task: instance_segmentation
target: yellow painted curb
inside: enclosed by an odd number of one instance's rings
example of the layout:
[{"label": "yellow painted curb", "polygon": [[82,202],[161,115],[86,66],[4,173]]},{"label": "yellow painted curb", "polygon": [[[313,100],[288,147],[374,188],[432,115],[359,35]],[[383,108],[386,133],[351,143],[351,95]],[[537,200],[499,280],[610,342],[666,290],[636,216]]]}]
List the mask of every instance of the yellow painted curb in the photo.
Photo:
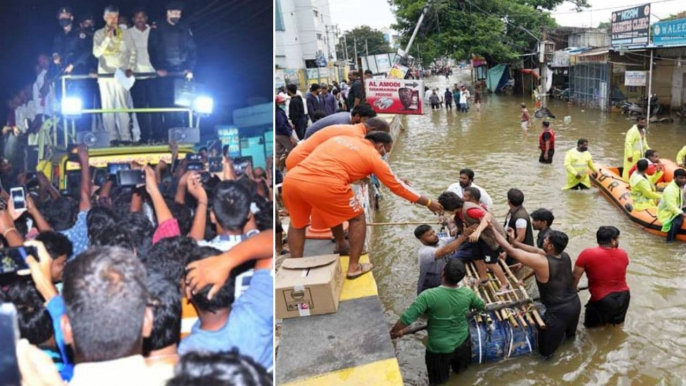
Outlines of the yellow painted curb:
[{"label": "yellow painted curb", "polygon": [[[378,291],[376,282],[371,272],[353,280],[345,279],[343,286],[340,301],[344,301],[371,296],[378,296]],[[347,272],[349,261],[349,256],[339,258],[341,259],[342,270],[344,274]],[[360,263],[369,263],[369,256],[365,254],[360,257]]]},{"label": "yellow painted curb", "polygon": [[346,385],[403,385],[403,383],[397,359],[392,358],[375,362],[360,366],[340,370],[306,379],[285,384],[284,386],[315,386],[325,385],[329,386]]}]

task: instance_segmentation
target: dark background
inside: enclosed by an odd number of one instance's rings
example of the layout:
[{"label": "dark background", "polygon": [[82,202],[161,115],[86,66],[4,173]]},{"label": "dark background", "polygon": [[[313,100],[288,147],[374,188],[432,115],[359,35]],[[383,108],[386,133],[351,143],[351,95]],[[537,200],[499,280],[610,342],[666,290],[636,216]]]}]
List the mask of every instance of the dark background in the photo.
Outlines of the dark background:
[{"label": "dark background", "polygon": [[[196,81],[205,85],[207,93],[215,99],[214,114],[202,123],[202,127],[230,123],[234,109],[271,101],[273,84],[273,0],[186,0],[182,20],[190,24],[198,50],[198,61],[194,73]],[[34,82],[36,75],[34,69],[37,55],[42,52],[51,54],[53,37],[61,31],[57,21],[57,12],[60,6],[70,6],[73,10],[76,29],[80,15],[91,12],[96,22],[96,30],[105,26],[102,16],[105,5],[112,4],[118,6],[121,14],[132,20],[131,12],[136,5],[145,7],[149,15],[149,25],[152,21],[163,22],[166,16],[165,5],[169,0],[74,0],[68,1],[38,0],[0,0],[0,119],[3,125],[7,112],[7,101],[15,96],[21,88]]]}]

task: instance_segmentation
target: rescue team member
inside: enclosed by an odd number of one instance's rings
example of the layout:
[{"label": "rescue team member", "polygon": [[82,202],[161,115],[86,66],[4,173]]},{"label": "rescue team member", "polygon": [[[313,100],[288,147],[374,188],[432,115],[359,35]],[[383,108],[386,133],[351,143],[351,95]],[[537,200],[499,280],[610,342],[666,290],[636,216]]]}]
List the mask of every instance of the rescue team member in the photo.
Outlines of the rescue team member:
[{"label": "rescue team member", "polygon": [[494,232],[497,243],[511,256],[524,265],[533,269],[542,302],[546,308],[544,319],[547,328],[538,331],[538,343],[539,353],[546,358],[551,357],[564,340],[574,338],[581,310],[581,305],[579,297],[573,286],[572,263],[568,254],[564,252],[568,242],[568,237],[565,233],[558,231],[550,231],[544,242],[543,250],[515,241],[513,229],[508,231],[512,245],[498,232]]},{"label": "rescue team member", "polygon": [[481,311],[485,308],[484,302],[468,287],[458,287],[458,283],[464,278],[466,270],[462,262],[452,258],[446,265],[441,274],[441,287],[425,290],[415,299],[413,303],[403,314],[390,331],[391,338],[398,338],[403,336],[405,328],[417,320],[420,315],[427,314],[428,322],[428,339],[425,355],[425,360],[430,385],[439,385],[448,381],[451,367],[455,373],[465,370],[471,362],[471,340],[469,330],[469,324],[466,316],[469,311],[473,309]]},{"label": "rescue team member", "polygon": [[551,211],[547,209],[543,208],[539,208],[530,214],[531,220],[531,224],[534,230],[537,230],[538,232],[536,240],[536,245],[538,249],[543,249],[543,242],[549,233],[552,229],[551,227],[555,217]]},{"label": "rescue team member", "polygon": [[[386,120],[378,118],[372,118],[356,125],[338,125],[330,126],[319,131],[306,140],[301,142],[291,151],[286,160],[286,166],[287,170],[291,170],[304,160],[320,145],[333,137],[342,136],[350,136],[360,138],[364,138],[368,134],[375,131],[390,132],[390,126]],[[345,234],[342,223],[331,228],[332,233],[336,241],[336,249],[333,251],[342,255],[349,255],[349,247],[345,238]]]},{"label": "rescue team member", "polygon": [[677,168],[674,172],[674,179],[663,191],[662,197],[658,205],[657,214],[657,219],[663,224],[662,231],[667,233],[667,242],[673,241],[681,228],[686,214],[683,210],[683,204],[684,186],[686,183],[686,170]]},{"label": "rescue team member", "polygon": [[622,176],[623,180],[629,180],[629,171],[633,165],[649,148],[646,137],[646,118],[642,116],[637,118],[637,122],[626,134],[625,139],[624,160]]},{"label": "rescue team member", "polygon": [[426,224],[417,227],[414,231],[415,237],[421,242],[422,246],[418,251],[418,259],[420,272],[417,287],[417,295],[426,290],[440,286],[442,273],[445,266],[449,259],[449,255],[458,249],[461,245],[467,241],[469,232],[461,232],[457,238],[440,238],[432,227]]},{"label": "rescue team member", "polygon": [[[99,61],[98,74],[113,74],[118,70],[124,71],[127,77],[131,77],[137,62],[137,51],[134,43],[130,35],[118,26],[119,9],[114,6],[105,7],[104,17],[107,26],[95,32],[93,40],[93,54]],[[114,77],[107,78],[101,77],[98,81],[103,109],[128,109],[128,90]],[[102,116],[104,129],[109,133],[112,144],[123,143],[130,143],[132,139],[131,132],[129,128],[130,118],[128,113],[103,113]]]},{"label": "rescue team member", "polygon": [[503,272],[497,261],[499,256],[500,249],[495,241],[494,234],[499,232],[504,235],[505,231],[498,223],[495,227],[495,231],[488,226],[493,217],[489,212],[479,205],[475,203],[465,201],[453,192],[447,191],[441,194],[437,199],[447,213],[455,216],[455,222],[459,229],[476,225],[477,227],[468,239],[472,245],[473,256],[480,280],[480,284],[486,283],[489,279],[486,270],[486,265],[491,270],[500,282],[500,290],[505,290],[507,286],[507,281]]},{"label": "rescue team member", "polygon": [[567,181],[563,190],[571,189],[574,190],[580,190],[589,189],[591,185],[589,174],[590,169],[593,173],[594,178],[596,174],[596,169],[591,155],[588,151],[588,140],[582,138],[577,141],[577,148],[568,150],[565,156],[564,167],[567,173]]},{"label": "rescue team member", "polygon": [[341,112],[329,115],[319,120],[308,127],[305,133],[304,139],[307,139],[323,128],[334,125],[345,125],[363,123],[368,119],[376,117],[376,113],[368,103],[362,101],[349,112]]},{"label": "rescue team member", "polygon": [[686,164],[686,146],[684,146],[677,154],[676,159],[676,163],[677,163],[679,167],[684,167]]},{"label": "rescue team member", "polygon": [[388,133],[390,130],[390,126],[386,120],[379,118],[371,118],[360,123],[353,125],[343,124],[330,126],[318,131],[306,140],[301,142],[291,151],[286,160],[286,166],[288,170],[292,169],[309,156],[315,148],[330,139],[337,136],[352,136],[360,138],[364,138],[368,134],[374,131],[382,131]]},{"label": "rescue team member", "polygon": [[574,278],[573,287],[577,289],[579,281],[583,275],[587,275],[591,297],[586,307],[584,326],[588,328],[600,326],[607,324],[618,325],[623,323],[630,303],[630,290],[626,282],[626,273],[629,260],[627,253],[619,247],[620,230],[613,226],[600,226],[596,234],[598,247],[584,249],[576,260],[573,274]]},{"label": "rescue team member", "polygon": [[547,121],[543,121],[542,124],[543,131],[539,135],[539,148],[541,151],[539,158],[539,163],[545,163],[550,164],[552,163],[555,150],[555,135],[554,131],[550,127],[550,123]]},{"label": "rescue team member", "polygon": [[[646,174],[651,183],[656,184],[664,182],[664,166],[661,162],[657,150],[650,149],[645,151],[643,160],[647,160],[649,165],[646,170]],[[636,170],[638,165],[634,164],[629,171],[629,179],[632,175]]]},{"label": "rescue team member", "polygon": [[642,159],[637,162],[637,171],[630,175],[630,193],[633,203],[634,211],[640,211],[652,208],[656,208],[658,200],[661,198],[661,194],[657,192],[654,184],[650,180],[646,174],[646,170],[648,169],[648,160]]},{"label": "rescue team member", "polygon": [[388,165],[380,158],[391,150],[393,141],[391,136],[384,132],[372,132],[364,138],[345,136],[334,137],[319,146],[303,161],[285,176],[282,188],[283,201],[290,214],[291,224],[288,237],[292,257],[303,257],[306,230],[312,211],[316,210],[327,228],[342,224],[345,220],[349,222],[348,236],[350,247],[350,261],[347,275],[347,279],[355,279],[372,270],[372,264],[360,264],[359,260],[366,235],[365,213],[361,203],[357,199],[349,184],[373,173],[394,193],[412,202],[427,206],[434,213],[442,212],[443,208],[439,203],[420,195],[398,180]]}]

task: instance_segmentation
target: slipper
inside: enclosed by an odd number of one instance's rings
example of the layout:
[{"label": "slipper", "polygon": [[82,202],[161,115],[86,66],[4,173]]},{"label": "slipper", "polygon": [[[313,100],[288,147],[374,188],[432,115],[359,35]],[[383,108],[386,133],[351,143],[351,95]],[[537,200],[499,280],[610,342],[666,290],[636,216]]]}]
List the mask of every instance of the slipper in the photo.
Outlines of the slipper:
[{"label": "slipper", "polygon": [[351,275],[347,274],[346,278],[349,280],[353,280],[358,278],[362,276],[367,273],[371,272],[373,265],[370,263],[362,263],[358,265],[360,265],[361,271],[357,273]]},{"label": "slipper", "polygon": [[285,249],[283,249],[279,255],[283,255],[290,254],[290,251]]},{"label": "slipper", "polygon": [[508,283],[504,288],[498,290],[495,294],[497,296],[502,296],[509,293],[515,292]]},{"label": "slipper", "polygon": [[479,286],[482,286],[488,284],[488,282],[492,279],[488,278],[486,279],[476,279]]}]

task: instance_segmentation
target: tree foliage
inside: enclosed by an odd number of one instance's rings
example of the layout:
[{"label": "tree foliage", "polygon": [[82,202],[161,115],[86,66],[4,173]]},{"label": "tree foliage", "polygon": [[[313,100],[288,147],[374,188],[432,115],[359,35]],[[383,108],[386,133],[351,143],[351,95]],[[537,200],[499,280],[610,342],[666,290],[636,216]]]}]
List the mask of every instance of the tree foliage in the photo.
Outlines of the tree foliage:
[{"label": "tree foliage", "polygon": [[[368,48],[369,55],[384,53],[388,53],[393,51],[384,38],[384,35],[382,31],[374,29],[368,26],[361,26],[344,33],[346,43],[347,41],[348,59],[354,59],[355,55],[354,47],[355,47],[354,41],[357,40],[357,54],[361,56],[365,56]],[[340,60],[345,58],[345,46],[343,37],[341,37],[336,47],[337,56]],[[365,48],[365,41],[367,46]]]},{"label": "tree foliage", "polygon": [[[490,63],[507,62],[516,59],[519,55],[536,51],[536,45],[542,26],[551,28],[557,25],[548,12],[565,1],[558,0],[436,0],[427,14],[410,53],[414,57],[420,57],[425,65],[436,59],[447,57],[460,60],[469,58],[471,54],[483,55]],[[397,23],[392,27],[401,33],[401,46],[407,44],[427,0],[391,0],[396,9]],[[576,0],[571,2],[578,8],[587,7],[586,0]]]}]

